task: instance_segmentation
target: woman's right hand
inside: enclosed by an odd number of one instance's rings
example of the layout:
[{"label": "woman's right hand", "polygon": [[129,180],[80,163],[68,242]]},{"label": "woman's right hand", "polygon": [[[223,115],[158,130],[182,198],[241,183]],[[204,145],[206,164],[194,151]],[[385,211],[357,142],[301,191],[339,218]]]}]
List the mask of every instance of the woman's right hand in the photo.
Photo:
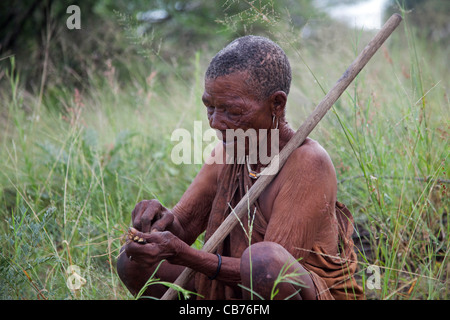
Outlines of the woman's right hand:
[{"label": "woman's right hand", "polygon": [[156,199],[150,200],[144,200],[138,203],[135,207],[132,212],[132,224],[134,228],[144,233],[148,233],[155,230],[158,231],[164,231],[168,229],[172,224],[174,220],[174,216],[172,212],[166,208]]}]

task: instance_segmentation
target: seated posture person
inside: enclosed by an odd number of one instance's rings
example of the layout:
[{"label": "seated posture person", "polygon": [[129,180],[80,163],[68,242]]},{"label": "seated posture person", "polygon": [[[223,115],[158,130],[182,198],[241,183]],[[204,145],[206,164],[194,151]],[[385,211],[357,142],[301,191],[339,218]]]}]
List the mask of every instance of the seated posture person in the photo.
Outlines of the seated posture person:
[{"label": "seated posture person", "polygon": [[[138,293],[163,259],[154,277],[173,283],[186,266],[196,271],[196,275],[185,288],[198,294],[197,299],[245,299],[261,297],[265,299],[363,299],[362,289],[355,281],[356,258],[351,237],[353,230],[353,219],[347,208],[336,200],[337,184],[335,170],[329,155],[317,142],[309,138],[292,153],[277,175],[249,209],[249,214],[232,231],[214,253],[206,253],[190,246],[205,231],[205,241],[211,236],[254,183],[266,164],[260,159],[261,143],[269,149],[276,138],[280,151],[294,134],[285,117],[286,104],[291,82],[291,68],[284,51],[269,39],[257,36],[246,36],[233,41],[213,58],[206,72],[203,99],[210,125],[222,140],[213,150],[210,161],[206,162],[180,200],[172,209],[165,208],[156,200],[145,200],[138,203],[132,213],[133,238],[141,241],[128,241],[123,247],[117,263],[119,277],[133,294]],[[244,159],[236,157],[238,139],[227,139],[227,131],[239,129],[243,131],[255,130],[258,150],[250,149],[248,142],[243,149]],[[145,295],[161,297],[168,288],[161,285],[148,286]],[[290,275],[292,282],[275,282],[281,270]],[[255,161],[249,161],[251,155]]]}]

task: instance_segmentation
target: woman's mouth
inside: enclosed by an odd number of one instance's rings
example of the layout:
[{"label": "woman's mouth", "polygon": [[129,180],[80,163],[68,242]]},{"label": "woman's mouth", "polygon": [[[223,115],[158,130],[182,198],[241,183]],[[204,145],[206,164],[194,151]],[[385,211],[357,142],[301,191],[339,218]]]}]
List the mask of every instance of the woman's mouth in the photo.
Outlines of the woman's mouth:
[{"label": "woman's mouth", "polygon": [[234,139],[230,141],[227,142],[226,135],[226,130],[217,130],[216,128],[216,134],[219,140],[222,140],[223,144],[226,145],[231,145],[235,143]]}]

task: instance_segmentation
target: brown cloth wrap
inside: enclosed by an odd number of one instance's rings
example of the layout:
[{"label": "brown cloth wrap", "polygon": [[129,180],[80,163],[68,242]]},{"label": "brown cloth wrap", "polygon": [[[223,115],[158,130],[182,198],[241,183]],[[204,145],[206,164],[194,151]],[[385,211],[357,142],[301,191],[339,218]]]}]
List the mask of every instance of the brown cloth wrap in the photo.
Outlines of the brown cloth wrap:
[{"label": "brown cloth wrap", "polygon": [[[316,287],[317,299],[360,299],[364,297],[361,287],[357,284],[353,276],[357,266],[357,259],[353,247],[352,235],[353,229],[353,216],[343,204],[336,202],[336,215],[339,226],[340,252],[338,257],[330,256],[319,247],[313,246],[309,255],[299,262],[309,271],[312,279]],[[252,185],[254,180],[249,177],[247,168],[245,164],[227,164],[224,169],[218,182],[219,186],[211,210],[205,236],[205,243],[216,230]],[[251,244],[264,240],[265,231],[267,227],[267,222],[259,207],[258,200],[250,208],[248,216],[241,220],[242,225],[238,224],[219,247],[216,252],[223,256],[240,258],[245,250],[249,245],[249,240],[243,228],[249,233],[249,219],[254,222],[251,237]],[[196,291],[199,295],[197,299],[217,300],[242,299],[242,288],[235,283],[226,283],[216,280],[210,280],[205,274],[197,273],[195,280]],[[290,252],[294,257],[298,258],[298,254]]]}]

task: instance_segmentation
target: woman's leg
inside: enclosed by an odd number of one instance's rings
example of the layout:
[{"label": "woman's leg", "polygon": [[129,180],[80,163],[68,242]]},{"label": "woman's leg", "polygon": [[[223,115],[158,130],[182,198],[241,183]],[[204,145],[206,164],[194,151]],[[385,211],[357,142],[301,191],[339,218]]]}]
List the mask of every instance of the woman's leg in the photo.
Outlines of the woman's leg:
[{"label": "woman's leg", "polygon": [[[241,260],[241,278],[243,286],[250,288],[265,299],[284,299],[288,297],[292,299],[316,300],[316,291],[312,280],[306,269],[285,249],[279,244],[272,242],[259,242],[252,245],[244,251]],[[301,286],[287,282],[278,283],[274,289],[275,282],[283,268],[286,270],[282,273],[286,275],[293,273],[298,275],[288,278],[303,285]],[[243,289],[243,295],[244,299],[250,299],[251,295],[250,291]],[[253,298],[258,299],[257,295],[253,295]]]},{"label": "woman's leg", "polygon": [[[128,258],[122,247],[117,263],[117,271],[120,278],[128,289],[133,295],[137,295],[157,268],[158,263],[151,267],[144,267]],[[170,264],[170,263],[164,260],[159,267],[154,276],[161,281],[173,283],[185,268],[184,266]],[[156,284],[148,287],[142,296],[149,296],[157,298],[161,298],[167,290],[167,286]],[[194,279],[192,279],[186,289],[195,293]]]}]

